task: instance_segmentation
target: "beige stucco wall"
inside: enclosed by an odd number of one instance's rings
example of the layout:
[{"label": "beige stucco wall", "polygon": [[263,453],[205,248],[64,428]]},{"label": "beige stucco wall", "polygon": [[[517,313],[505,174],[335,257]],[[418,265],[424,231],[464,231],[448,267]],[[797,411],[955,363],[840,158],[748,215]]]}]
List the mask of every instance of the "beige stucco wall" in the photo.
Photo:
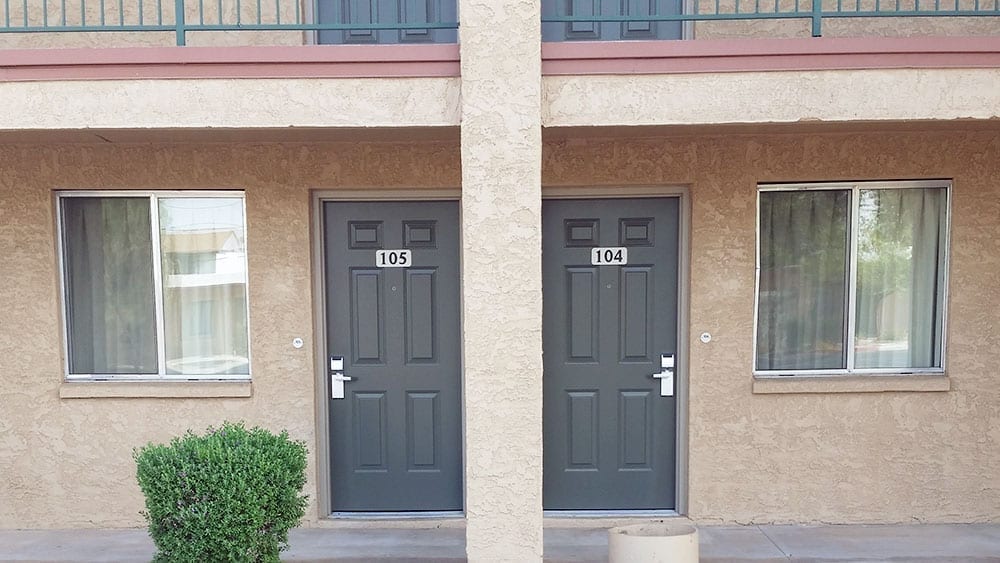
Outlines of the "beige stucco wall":
[{"label": "beige stucco wall", "polygon": [[[174,0],[149,0],[143,3],[132,0],[70,0],[44,3],[40,0],[27,0],[27,2],[9,2],[10,14],[4,14],[4,5],[0,5],[0,26],[5,26],[9,15],[10,29],[25,27],[25,18],[29,27],[62,26],[65,18],[65,26],[101,26],[113,27],[120,25],[133,26],[140,25],[155,26],[173,26],[175,22]],[[64,32],[0,33],[0,49],[13,48],[73,48],[174,46],[177,40],[174,31],[155,31],[133,32],[103,31],[99,32]],[[280,21],[286,23],[306,21],[305,2],[295,5],[302,0],[282,0],[261,2],[259,13],[257,2],[243,2],[238,15],[236,2],[196,2],[189,0],[185,4],[185,22],[190,25],[215,25],[258,24],[274,24]],[[257,31],[222,32],[201,31],[187,33],[186,44],[196,46],[301,45],[307,42],[307,35],[300,31],[263,32]]]},{"label": "beige stucco wall", "polygon": [[0,130],[218,128],[216,129],[318,127],[348,128],[455,126],[459,123],[460,83],[458,78],[348,78],[332,79],[280,78],[255,80],[234,79],[107,80],[0,82],[0,99],[4,100],[5,111],[0,116]]},{"label": "beige stucco wall", "polygon": [[[1000,17],[913,17],[907,18],[829,18],[823,21],[823,35],[827,37],[980,36],[1000,36]],[[142,32],[0,33],[0,48],[143,47],[176,45],[175,34],[169,31]],[[255,1],[242,2],[238,21],[235,2],[224,2],[221,15],[213,1],[201,4],[188,0],[184,19],[190,24],[218,24],[256,24],[259,17],[262,24],[276,24],[279,11],[281,22],[309,21],[309,3],[298,0],[281,0],[262,2],[259,15]],[[699,39],[784,37],[811,37],[811,21],[807,18],[794,20],[730,21],[698,21],[693,27],[693,37]],[[248,31],[230,32],[192,31],[187,34],[187,44],[201,46],[274,45],[301,45],[311,42],[310,32],[286,31]],[[104,7],[105,25],[114,26],[123,20],[126,25],[137,25],[139,21],[138,3],[128,0],[105,0]],[[83,0],[85,19],[81,19],[81,0],[66,0],[66,25],[100,25],[100,3],[95,0]],[[143,4],[143,22],[148,25],[174,25],[174,1],[163,0],[159,11],[154,0]],[[28,25],[42,27],[44,10],[41,0],[27,0]],[[22,2],[10,2],[11,28],[23,27],[25,12]],[[60,25],[63,18],[62,2],[49,2],[48,7],[48,26]],[[715,0],[697,0],[699,13],[707,14],[716,12]],[[720,0],[718,13],[734,13],[736,0]],[[797,0],[779,0],[778,5],[782,12],[793,11]],[[753,0],[740,0],[740,11],[746,13],[756,9]],[[860,10],[874,10],[876,0],[859,1]],[[800,0],[798,8],[807,15],[810,9],[808,0]],[[761,13],[774,9],[775,2],[761,2]],[[843,1],[843,10],[854,10],[855,1]],[[913,0],[901,3],[901,10],[913,9]],[[892,9],[895,4],[882,2],[882,9]],[[974,9],[971,1],[962,4],[963,9]],[[825,7],[831,11],[837,6],[829,0]],[[0,4],[0,26],[5,15]]]},{"label": "beige stucco wall", "polygon": [[[686,345],[690,357],[689,514],[699,522],[903,522],[996,521],[1000,519],[1000,388],[994,363],[1000,340],[1000,181],[1000,131],[971,133],[893,132],[864,134],[685,137],[631,141],[564,141],[548,145],[542,180],[547,184],[681,184],[691,186],[691,225],[690,334],[712,333],[709,345],[695,339]],[[755,395],[751,393],[756,183],[760,182],[953,177],[948,356],[949,392]]]},{"label": "beige stucco wall", "polygon": [[[418,145],[335,144],[309,147],[293,145],[229,146],[0,146],[0,353],[0,528],[44,528],[140,525],[141,498],[135,481],[131,450],[150,441],[164,441],[189,429],[202,430],[225,419],[240,420],[278,430],[286,427],[294,438],[305,440],[310,450],[308,494],[313,498],[308,521],[316,521],[314,377],[311,263],[310,188],[392,186],[400,188],[457,186],[460,178],[457,145],[423,142]],[[250,317],[253,391],[252,398],[195,399],[132,398],[126,399],[58,399],[63,369],[52,189],[198,188],[245,189],[248,225]],[[290,343],[294,337],[304,337],[306,345],[297,351]]]},{"label": "beige stucco wall", "polygon": [[[1000,383],[994,371],[1000,339],[1000,181],[1000,132],[981,129],[974,131],[873,131],[868,133],[677,136],[633,140],[576,138],[547,142],[541,167],[545,185],[688,185],[691,199],[690,333],[712,332],[712,342],[681,344],[690,357],[689,514],[699,522],[821,522],[1000,521]],[[287,430],[311,446],[309,495],[316,495],[310,189],[455,187],[462,180],[457,144],[421,142],[412,144],[246,145],[152,145],[0,146],[0,430],[0,528],[129,526],[142,524],[131,448],[230,418]],[[954,179],[947,364],[951,391],[918,393],[752,394],[751,389],[755,186],[757,182],[942,177]],[[251,319],[254,382],[252,398],[146,398],[58,399],[62,368],[52,189],[61,188],[244,188],[247,194]],[[518,519],[534,500],[510,499],[509,480],[508,452],[478,442],[474,478],[482,496],[479,518]],[[465,416],[493,416],[492,437],[534,407],[541,396],[495,397],[487,404],[478,390]],[[525,346],[519,333],[499,330],[466,341],[466,358]],[[475,241],[515,240],[527,246],[536,234],[483,220]],[[540,317],[516,319],[517,326],[540,327]],[[534,531],[533,512],[525,512],[524,528]],[[307,340],[301,351],[290,346],[296,335]],[[486,261],[469,271],[490,272]],[[483,286],[465,281],[466,292]],[[314,503],[308,525],[318,516]]]},{"label": "beige stucco wall", "polygon": [[462,115],[461,138],[462,172],[463,346],[465,399],[466,503],[467,522],[466,549],[470,561],[497,562],[539,561],[542,557],[542,342],[540,317],[542,308],[541,251],[541,112],[539,0],[462,0],[459,7],[463,22],[460,32],[462,76]]},{"label": "beige stucco wall", "polygon": [[843,70],[581,76],[547,76],[543,78],[543,124],[548,127],[579,126],[694,125],[817,122],[842,123],[863,121],[1000,119],[1000,68],[952,69],[899,69]]}]

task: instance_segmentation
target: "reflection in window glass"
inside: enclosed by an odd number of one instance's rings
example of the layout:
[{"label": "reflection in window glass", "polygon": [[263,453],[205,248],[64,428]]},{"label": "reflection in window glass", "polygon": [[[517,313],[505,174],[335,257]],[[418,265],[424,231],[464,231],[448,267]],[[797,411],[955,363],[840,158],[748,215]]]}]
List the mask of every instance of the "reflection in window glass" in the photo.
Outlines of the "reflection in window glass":
[{"label": "reflection in window glass", "polygon": [[159,198],[159,216],[162,263],[166,374],[249,374],[246,305],[246,249],[242,198],[174,198]]},{"label": "reflection in window glass", "polygon": [[942,188],[922,188],[918,189],[861,190],[858,221],[857,282],[855,364],[859,368],[928,368],[941,366],[940,342],[941,338],[944,277],[944,252],[946,208],[946,190]]}]

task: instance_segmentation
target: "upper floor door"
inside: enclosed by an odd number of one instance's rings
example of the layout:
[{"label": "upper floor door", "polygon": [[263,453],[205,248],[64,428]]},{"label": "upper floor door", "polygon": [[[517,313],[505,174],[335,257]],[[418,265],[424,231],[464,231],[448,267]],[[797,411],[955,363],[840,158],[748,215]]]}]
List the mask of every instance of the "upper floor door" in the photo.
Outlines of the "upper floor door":
[{"label": "upper floor door", "polygon": [[[389,27],[400,24],[412,25],[457,22],[457,0],[316,0],[316,21],[327,24],[340,23],[344,24],[381,25]],[[405,29],[381,29],[327,30],[318,32],[318,42],[322,44],[404,44],[427,43],[457,43],[457,29],[438,29],[417,27]]]},{"label": "upper floor door", "polygon": [[657,16],[678,15],[682,13],[682,0],[542,0],[542,18],[571,16],[584,17],[597,16],[634,17],[636,21],[620,22],[548,22],[542,24],[542,41],[608,41],[682,39],[682,23],[678,21],[657,21],[641,20],[642,16],[659,15]]}]

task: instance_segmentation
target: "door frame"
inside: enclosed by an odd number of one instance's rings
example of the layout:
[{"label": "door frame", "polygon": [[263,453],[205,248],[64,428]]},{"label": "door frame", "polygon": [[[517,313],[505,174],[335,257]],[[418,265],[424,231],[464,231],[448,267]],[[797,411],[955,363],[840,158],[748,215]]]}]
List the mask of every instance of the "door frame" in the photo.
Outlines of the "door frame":
[{"label": "door frame", "polygon": [[[325,247],[323,211],[325,202],[384,202],[461,201],[461,188],[409,189],[377,189],[349,188],[341,190],[312,190],[310,200],[311,209],[312,253],[312,296],[314,325],[313,333],[315,421],[316,441],[315,447],[318,520],[340,519],[345,520],[379,520],[457,517],[464,518],[465,490],[464,461],[462,474],[463,510],[442,512],[360,513],[332,513],[332,500],[333,488],[330,470],[330,458],[331,454],[329,428],[330,405],[327,395],[327,329]],[[461,229],[459,229],[459,269],[461,273]],[[463,393],[460,407],[464,427],[465,410]],[[464,382],[464,354],[460,366]],[[462,452],[463,461],[465,456],[463,439]],[[459,332],[463,333],[460,319]],[[461,224],[461,207],[458,217]]]},{"label": "door frame", "polygon": [[675,374],[677,403],[676,426],[675,509],[658,511],[642,510],[544,510],[544,516],[548,518],[603,517],[671,516],[687,514],[688,510],[689,400],[689,358],[691,347],[689,330],[690,262],[690,222],[691,212],[689,185],[634,185],[542,186],[542,199],[624,199],[652,197],[677,198],[679,202],[678,235],[678,269],[677,344],[678,356]]}]

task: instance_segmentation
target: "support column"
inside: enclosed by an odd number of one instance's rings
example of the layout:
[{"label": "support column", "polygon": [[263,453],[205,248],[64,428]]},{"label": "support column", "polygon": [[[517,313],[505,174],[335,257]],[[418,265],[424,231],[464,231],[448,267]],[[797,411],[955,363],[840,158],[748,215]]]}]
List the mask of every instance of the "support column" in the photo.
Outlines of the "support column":
[{"label": "support column", "polygon": [[463,315],[467,553],[470,561],[541,561],[542,555],[542,340],[541,243],[540,0],[459,0],[462,89],[462,217]]}]

